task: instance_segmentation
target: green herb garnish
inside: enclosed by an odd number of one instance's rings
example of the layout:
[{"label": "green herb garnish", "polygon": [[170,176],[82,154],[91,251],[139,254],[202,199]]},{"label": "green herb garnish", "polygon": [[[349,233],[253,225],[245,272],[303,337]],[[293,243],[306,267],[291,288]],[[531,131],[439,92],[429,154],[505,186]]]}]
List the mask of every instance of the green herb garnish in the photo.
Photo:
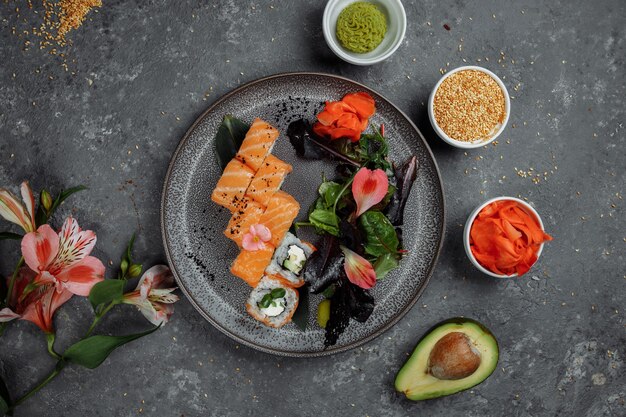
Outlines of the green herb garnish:
[{"label": "green herb garnish", "polygon": [[261,300],[257,305],[261,308],[268,308],[273,305],[273,306],[277,306],[273,301],[283,298],[286,294],[285,288],[273,288],[269,293],[265,294]]}]

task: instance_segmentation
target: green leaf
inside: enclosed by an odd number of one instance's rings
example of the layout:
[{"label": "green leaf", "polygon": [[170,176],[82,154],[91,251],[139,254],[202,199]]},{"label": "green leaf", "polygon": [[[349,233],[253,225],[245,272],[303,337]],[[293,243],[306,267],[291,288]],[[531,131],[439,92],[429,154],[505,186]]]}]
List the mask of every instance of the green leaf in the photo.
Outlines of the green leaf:
[{"label": "green leaf", "polygon": [[368,211],[360,216],[358,222],[360,227],[364,234],[365,240],[364,244],[365,252],[376,257],[389,253],[396,254],[399,246],[399,240],[395,228],[384,214],[378,211]]},{"label": "green leaf", "polygon": [[79,185],[66,190],[62,190],[53,203],[49,213],[48,218],[52,215],[61,203],[62,203],[73,194],[83,190],[87,190],[87,187],[83,185]]},{"label": "green leaf", "polygon": [[89,294],[89,300],[95,312],[100,305],[114,301],[121,301],[123,294],[125,282],[122,280],[108,279],[95,284],[92,288]]},{"label": "green leaf", "polygon": [[331,284],[321,293],[324,297],[328,299],[332,298],[336,290],[336,286],[335,284]]},{"label": "green leaf", "polygon": [[35,217],[36,226],[38,227],[42,225],[47,223],[48,219],[48,216],[45,210],[41,204],[37,208],[36,212]]},{"label": "green leaf", "polygon": [[371,169],[379,168],[387,171],[392,167],[387,158],[389,148],[385,138],[380,133],[379,129],[372,125],[374,133],[368,134],[364,134],[358,143],[359,145],[358,151],[359,155],[359,160]]},{"label": "green leaf", "polygon": [[270,305],[273,299],[271,295],[271,293],[268,293],[264,295],[258,305],[261,308],[268,308]]},{"label": "green leaf", "polygon": [[11,405],[11,401],[9,392],[5,382],[1,377],[0,380],[0,416],[5,415],[9,410]]},{"label": "green leaf", "polygon": [[9,232],[0,232],[0,240],[21,240],[23,237],[23,235],[17,233]]},{"label": "green leaf", "polygon": [[344,189],[344,185],[337,183],[333,181],[323,181],[318,190],[319,194],[322,198],[322,201],[326,209],[333,208],[335,201],[339,199],[343,189]]},{"label": "green leaf", "polygon": [[215,138],[216,153],[218,161],[222,169],[223,170],[228,163],[236,154],[246,134],[250,127],[248,124],[230,115],[226,115],[218,128]]},{"label": "green leaf", "polygon": [[63,355],[64,359],[87,368],[93,369],[99,366],[109,355],[112,351],[121,346],[132,341],[152,333],[161,327],[159,325],[147,331],[135,334],[124,336],[109,336],[101,335],[91,336],[76,343],[68,348]]},{"label": "green leaf", "polygon": [[126,254],[126,259],[127,259],[130,264],[131,262],[131,254],[135,239],[136,236],[135,233],[133,233],[127,247]]},{"label": "green leaf", "polygon": [[292,317],[292,322],[294,322],[301,330],[306,331],[307,327],[309,315],[309,291],[305,289],[306,290],[300,291],[298,306]]},{"label": "green leaf", "polygon": [[286,292],[284,288],[275,288],[271,291],[271,295],[273,299],[279,299],[285,296]]},{"label": "green leaf", "polygon": [[387,253],[378,257],[373,266],[376,273],[377,280],[383,280],[389,272],[397,267],[399,263],[395,255],[390,253]]},{"label": "green leaf", "polygon": [[311,212],[309,216],[309,220],[314,226],[318,232],[326,232],[331,234],[335,236],[339,236],[339,221],[337,216],[332,210],[322,209],[316,209]]}]

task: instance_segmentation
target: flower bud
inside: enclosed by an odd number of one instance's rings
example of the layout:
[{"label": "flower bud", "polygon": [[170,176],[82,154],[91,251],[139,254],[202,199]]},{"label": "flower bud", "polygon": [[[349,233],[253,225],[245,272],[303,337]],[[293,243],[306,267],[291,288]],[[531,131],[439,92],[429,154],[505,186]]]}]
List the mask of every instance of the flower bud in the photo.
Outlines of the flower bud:
[{"label": "flower bud", "polygon": [[138,264],[132,264],[129,269],[128,272],[129,277],[132,278],[138,277],[141,274],[142,270],[142,265]]},{"label": "flower bud", "polygon": [[126,275],[127,269],[128,271],[129,264],[127,260],[126,259],[122,259],[120,266],[122,273],[122,275]]},{"label": "flower bud", "polygon": [[51,195],[45,189],[41,191],[40,196],[40,201],[46,211],[49,211],[52,206],[53,203]]}]

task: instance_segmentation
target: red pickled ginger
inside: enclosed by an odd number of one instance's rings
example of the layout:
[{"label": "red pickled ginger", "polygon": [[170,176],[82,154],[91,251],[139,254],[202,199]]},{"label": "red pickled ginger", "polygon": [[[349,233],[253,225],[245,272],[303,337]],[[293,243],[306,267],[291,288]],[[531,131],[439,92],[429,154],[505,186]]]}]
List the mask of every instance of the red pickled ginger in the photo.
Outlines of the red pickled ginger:
[{"label": "red pickled ginger", "polygon": [[515,273],[521,276],[527,272],[537,260],[537,252],[543,242],[552,240],[551,236],[544,232],[535,218],[524,210],[516,201],[506,200],[493,202],[481,210],[472,224],[470,231],[470,247],[473,254],[480,264],[492,272],[503,275],[511,275]]}]

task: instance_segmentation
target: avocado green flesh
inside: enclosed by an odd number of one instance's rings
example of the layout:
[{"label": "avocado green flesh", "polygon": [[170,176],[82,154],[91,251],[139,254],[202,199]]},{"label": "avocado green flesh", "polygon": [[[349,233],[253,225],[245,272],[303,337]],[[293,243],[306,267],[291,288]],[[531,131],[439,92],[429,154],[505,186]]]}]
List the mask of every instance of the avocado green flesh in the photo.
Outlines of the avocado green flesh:
[{"label": "avocado green flesh", "polygon": [[[395,381],[396,390],[405,394],[408,399],[416,401],[440,397],[453,394],[470,388],[482,382],[493,372],[497,365],[499,353],[497,341],[488,330],[478,323],[467,319],[459,319],[452,322],[444,322],[429,333],[419,342],[412,355],[400,370]],[[428,371],[428,361],[433,347],[442,337],[451,332],[463,332],[468,336],[475,348],[480,351],[481,362],[477,370],[467,377],[456,380],[440,380],[431,375]]]}]

